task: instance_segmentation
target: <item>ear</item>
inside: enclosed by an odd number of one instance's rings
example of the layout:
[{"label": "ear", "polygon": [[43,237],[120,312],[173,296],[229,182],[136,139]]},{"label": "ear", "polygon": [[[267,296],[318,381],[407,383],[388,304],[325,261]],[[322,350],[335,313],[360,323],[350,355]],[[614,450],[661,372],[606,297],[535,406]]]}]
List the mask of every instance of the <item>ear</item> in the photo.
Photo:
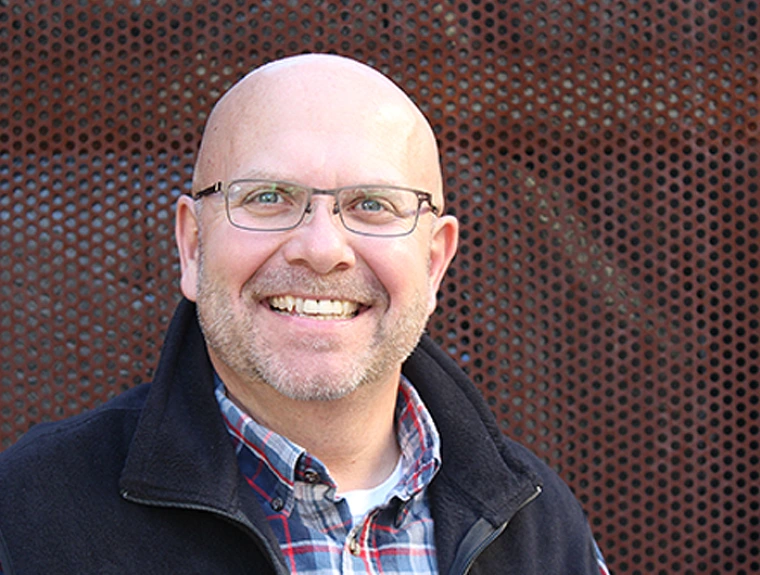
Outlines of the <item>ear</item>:
[{"label": "ear", "polygon": [[183,295],[191,301],[196,301],[199,260],[199,228],[198,215],[195,208],[195,202],[191,197],[184,195],[177,200],[175,226],[175,237],[179,254],[181,270],[180,288]]},{"label": "ear", "polygon": [[445,215],[436,219],[432,235],[430,255],[430,275],[428,313],[433,314],[437,304],[437,293],[446,271],[456,252],[458,241],[458,221],[454,216]]}]

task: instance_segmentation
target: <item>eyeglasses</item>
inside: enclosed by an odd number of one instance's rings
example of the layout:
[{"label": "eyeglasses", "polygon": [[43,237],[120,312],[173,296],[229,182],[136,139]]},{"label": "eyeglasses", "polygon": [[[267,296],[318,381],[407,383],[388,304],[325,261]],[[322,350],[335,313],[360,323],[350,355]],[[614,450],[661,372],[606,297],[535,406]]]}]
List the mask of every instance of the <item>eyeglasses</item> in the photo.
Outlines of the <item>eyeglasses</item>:
[{"label": "eyeglasses", "polygon": [[311,188],[287,182],[256,179],[247,179],[217,183],[196,193],[194,200],[219,192],[223,192],[228,220],[235,227],[252,231],[286,231],[296,228],[313,209],[312,200],[313,195],[328,195],[335,199],[332,212],[339,215],[344,228],[354,233],[367,236],[394,237],[409,235],[416,227],[423,203],[427,202],[433,214],[438,215],[439,209],[433,205],[431,193],[396,186],[376,185],[356,185],[327,190]]}]

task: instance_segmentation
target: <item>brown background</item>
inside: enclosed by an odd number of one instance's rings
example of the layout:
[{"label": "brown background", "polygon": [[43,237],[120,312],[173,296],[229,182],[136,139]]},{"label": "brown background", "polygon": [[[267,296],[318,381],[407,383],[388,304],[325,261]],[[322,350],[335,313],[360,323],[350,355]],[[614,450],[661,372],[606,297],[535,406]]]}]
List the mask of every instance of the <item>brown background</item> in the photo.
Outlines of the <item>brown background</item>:
[{"label": "brown background", "polygon": [[150,377],[177,296],[177,263],[172,236],[173,202],[189,185],[194,154],[205,117],[219,95],[250,68],[280,56],[307,51],[334,51],[366,61],[389,75],[420,103],[439,135],[449,207],[462,221],[461,250],[446,280],[430,332],[472,375],[507,433],[531,447],[570,483],[586,510],[603,551],[615,573],[760,573],[758,429],[758,10],[756,1],[646,0],[564,2],[560,0],[375,2],[294,0],[179,2],[57,0],[46,2],[0,0],[0,446],[7,447],[33,424],[77,414]]}]

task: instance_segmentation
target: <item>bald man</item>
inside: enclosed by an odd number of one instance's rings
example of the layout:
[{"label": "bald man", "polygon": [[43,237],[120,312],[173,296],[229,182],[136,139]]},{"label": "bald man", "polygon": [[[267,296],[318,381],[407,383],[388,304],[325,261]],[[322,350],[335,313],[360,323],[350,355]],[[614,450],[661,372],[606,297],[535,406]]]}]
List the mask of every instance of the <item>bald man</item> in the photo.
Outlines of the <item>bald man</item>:
[{"label": "bald man", "polygon": [[178,199],[176,222],[183,299],[170,326],[154,381],[128,392],[99,409],[58,424],[36,427],[0,458],[0,561],[6,574],[159,573],[325,573],[429,574],[438,573],[591,574],[605,569],[579,505],[558,477],[526,450],[502,436],[483,401],[461,370],[422,333],[435,306],[438,287],[456,250],[458,227],[455,218],[444,214],[441,173],[434,134],[421,112],[397,86],[370,67],[339,56],[305,55],[270,63],[248,74],[219,101],[209,117],[195,167],[192,194]]}]

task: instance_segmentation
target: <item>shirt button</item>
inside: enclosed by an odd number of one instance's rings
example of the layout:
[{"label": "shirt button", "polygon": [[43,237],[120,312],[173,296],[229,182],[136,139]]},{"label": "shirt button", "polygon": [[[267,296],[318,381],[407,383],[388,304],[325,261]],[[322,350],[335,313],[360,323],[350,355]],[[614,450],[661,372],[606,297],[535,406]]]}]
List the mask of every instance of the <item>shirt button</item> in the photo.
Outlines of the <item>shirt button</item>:
[{"label": "shirt button", "polygon": [[284,503],[282,499],[278,497],[275,498],[270,502],[271,507],[274,511],[278,512],[282,510],[284,506]]},{"label": "shirt button", "polygon": [[361,551],[360,545],[354,536],[350,538],[348,546],[349,546],[349,550],[353,555],[358,556],[360,555],[360,551]]},{"label": "shirt button", "polygon": [[312,484],[316,484],[320,478],[318,473],[313,470],[309,469],[304,472],[304,479],[307,483]]}]

